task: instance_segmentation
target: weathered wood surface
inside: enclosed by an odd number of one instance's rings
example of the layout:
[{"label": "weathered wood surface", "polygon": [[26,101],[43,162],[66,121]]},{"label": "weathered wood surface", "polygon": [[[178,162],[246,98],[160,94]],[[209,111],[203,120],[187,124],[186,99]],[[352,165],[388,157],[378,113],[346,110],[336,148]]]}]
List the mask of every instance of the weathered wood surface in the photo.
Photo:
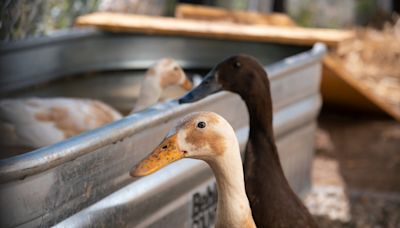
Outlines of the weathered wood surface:
[{"label": "weathered wood surface", "polygon": [[269,42],[300,45],[311,45],[317,42],[322,42],[330,46],[335,46],[339,43],[346,40],[351,39],[354,35],[353,31],[348,31],[329,29],[303,28],[297,27],[285,27],[258,25],[243,25],[221,22],[211,22],[183,19],[138,15],[134,15],[115,13],[98,12],[91,14],[82,16],[77,19],[76,26],[93,26],[105,30],[119,32],[139,32],[148,34],[188,36],[209,38]]},{"label": "weathered wood surface", "polygon": [[290,17],[285,14],[279,13],[274,13],[266,14],[254,12],[244,11],[236,11],[228,10],[221,8],[187,4],[179,4],[175,10],[175,17],[184,19],[188,19],[210,21],[230,22],[233,23],[253,25],[257,24],[260,25],[284,26],[293,27],[297,25]]},{"label": "weathered wood surface", "polygon": [[391,105],[371,91],[366,85],[352,77],[348,71],[343,67],[340,59],[336,58],[332,55],[328,55],[324,57],[323,66],[323,76],[321,86],[321,91],[325,102],[326,102],[338,105],[342,105],[354,108],[357,108],[369,111],[384,111],[398,121],[400,121],[400,113],[397,108]]}]

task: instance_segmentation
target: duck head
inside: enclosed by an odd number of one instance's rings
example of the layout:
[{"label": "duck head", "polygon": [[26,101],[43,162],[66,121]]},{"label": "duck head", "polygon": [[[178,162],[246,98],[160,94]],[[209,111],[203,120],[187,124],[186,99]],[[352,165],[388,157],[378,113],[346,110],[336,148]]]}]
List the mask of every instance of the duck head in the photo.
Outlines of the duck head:
[{"label": "duck head", "polygon": [[187,79],[186,75],[182,69],[176,61],[170,58],[164,58],[159,61],[153,66],[147,70],[145,77],[141,84],[139,95],[132,111],[130,112],[132,113],[140,111],[158,102],[162,94],[162,91],[167,87],[173,85],[180,85],[183,89],[188,90],[192,89],[192,83]]},{"label": "duck head", "polygon": [[216,113],[210,112],[197,112],[186,116],[168,133],[166,137],[152,153],[144,159],[130,171],[130,176],[145,176],[150,174],[175,161],[185,158],[191,158],[203,160],[211,163],[223,159],[229,152],[229,147],[238,147],[235,133],[233,129],[227,121]]},{"label": "duck head", "polygon": [[157,62],[153,67],[149,68],[146,74],[146,77],[153,77],[157,78],[156,82],[158,82],[161,89],[174,85],[180,85],[183,89],[188,90],[192,89],[192,83],[188,79],[185,74],[183,70],[176,61],[171,58],[164,58]]},{"label": "duck head", "polygon": [[250,56],[241,54],[234,56],[228,58],[217,65],[207,74],[201,84],[181,98],[179,99],[179,103],[187,103],[197,101],[209,95],[217,92],[223,90],[231,91],[240,95],[252,93],[251,92],[254,88],[258,86],[259,78],[267,77],[264,69],[260,63],[254,58]]}]

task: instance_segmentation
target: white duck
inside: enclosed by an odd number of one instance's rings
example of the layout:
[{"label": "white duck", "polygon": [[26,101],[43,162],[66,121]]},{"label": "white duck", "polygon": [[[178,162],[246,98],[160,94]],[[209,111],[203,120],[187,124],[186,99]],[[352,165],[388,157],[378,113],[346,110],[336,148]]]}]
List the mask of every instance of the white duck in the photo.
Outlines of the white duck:
[{"label": "white duck", "polygon": [[134,168],[130,172],[130,176],[144,176],[150,174],[175,161],[184,158],[191,158],[203,160],[210,166],[216,178],[218,190],[218,197],[216,227],[223,227],[240,228],[255,227],[248,199],[246,195],[244,181],[242,162],[238,142],[234,131],[228,122],[222,117],[215,113],[209,112],[200,112],[187,115],[176,127],[171,130],[166,139],[147,157],[143,160]]},{"label": "white duck", "polygon": [[[0,138],[0,148],[13,155],[25,152],[48,145],[56,143],[83,132],[97,128],[105,124],[121,119],[123,116],[117,111],[108,105],[102,102],[90,99],[70,98],[19,98],[17,99],[8,99],[0,100]],[[165,58],[156,63],[153,67],[149,68],[141,84],[141,90],[132,112],[139,111],[156,103],[160,98],[162,90],[167,87],[173,85],[179,85],[187,90],[191,89],[192,85],[181,68],[173,59]],[[7,156],[3,154],[2,157]]]}]

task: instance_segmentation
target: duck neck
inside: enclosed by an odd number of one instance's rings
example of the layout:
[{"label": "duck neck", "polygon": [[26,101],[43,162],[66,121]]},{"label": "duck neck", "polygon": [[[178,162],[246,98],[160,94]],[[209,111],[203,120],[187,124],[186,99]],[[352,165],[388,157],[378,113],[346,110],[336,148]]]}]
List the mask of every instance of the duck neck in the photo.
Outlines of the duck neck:
[{"label": "duck neck", "polygon": [[210,165],[216,178],[218,190],[217,216],[216,227],[226,226],[231,227],[246,227],[242,224],[245,224],[247,228],[249,223],[254,224],[248,199],[245,190],[243,169],[239,146],[237,142],[229,144],[229,153],[228,151],[214,160],[206,162]]},{"label": "duck neck", "polygon": [[[259,162],[264,163],[266,159],[270,161],[270,168],[276,170],[283,176],[283,173],[275,143],[273,127],[273,108],[269,82],[267,76],[264,74],[258,81],[253,84],[255,86],[251,90],[253,94],[248,93],[241,96],[247,106],[249,114],[250,122],[249,143],[248,147],[251,146],[258,148],[251,151],[253,158],[249,159],[248,158],[249,153],[246,152],[245,167],[249,161],[250,163]],[[275,169],[276,166],[279,169]],[[271,173],[272,175],[276,175]]]},{"label": "duck neck", "polygon": [[135,112],[140,111],[158,102],[162,92],[162,89],[160,83],[160,78],[155,75],[146,75],[141,84],[140,91],[139,95],[136,101],[134,108],[131,113]]}]

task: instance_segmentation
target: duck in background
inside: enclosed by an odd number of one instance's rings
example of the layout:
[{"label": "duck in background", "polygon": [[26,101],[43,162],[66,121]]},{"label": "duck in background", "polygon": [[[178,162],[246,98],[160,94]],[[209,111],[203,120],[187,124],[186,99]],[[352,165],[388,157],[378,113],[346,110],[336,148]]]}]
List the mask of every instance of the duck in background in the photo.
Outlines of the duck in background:
[{"label": "duck in background", "polygon": [[[2,154],[0,157],[24,153],[38,148],[56,143],[83,132],[97,128],[114,121],[121,119],[124,116],[108,105],[100,101],[90,99],[72,98],[18,98],[14,99],[6,99],[0,100],[0,138],[0,148],[9,155]],[[141,84],[141,92],[135,104],[132,112],[140,111],[156,103],[160,98],[162,90],[169,86],[178,85],[187,90],[192,89],[192,84],[187,78],[184,72],[177,62],[170,58],[164,58],[148,69],[144,78]]]},{"label": "duck in background", "polygon": [[185,158],[191,158],[203,160],[210,166],[216,178],[218,193],[216,224],[217,228],[225,227],[236,228],[253,228],[255,226],[248,200],[245,190],[242,164],[239,146],[234,130],[231,126],[224,118],[213,112],[199,112],[186,115],[168,134],[167,138],[147,157],[142,160],[130,173],[133,177],[148,175],[175,161]]},{"label": "duck in background", "polygon": [[185,103],[194,102],[219,91],[226,90],[239,94],[246,104],[249,113],[250,121],[250,129],[248,142],[246,148],[244,163],[244,170],[247,195],[249,199],[255,223],[259,227],[290,228],[297,227],[317,227],[317,226],[311,215],[301,201],[293,191],[284,175],[280,161],[274,138],[272,117],[273,113],[270,89],[270,84],[266,73],[264,69],[258,61],[252,57],[245,55],[237,55],[224,60],[213,68],[204,79],[200,85],[178,100],[180,104]]},{"label": "duck in background", "polygon": [[160,60],[156,65],[148,69],[144,78],[141,83],[139,95],[137,100],[131,113],[140,111],[157,103],[162,95],[163,90],[170,86],[177,85],[181,86],[184,90],[190,90],[192,87],[192,83],[187,77],[184,71],[176,61],[171,58],[165,58]]}]

